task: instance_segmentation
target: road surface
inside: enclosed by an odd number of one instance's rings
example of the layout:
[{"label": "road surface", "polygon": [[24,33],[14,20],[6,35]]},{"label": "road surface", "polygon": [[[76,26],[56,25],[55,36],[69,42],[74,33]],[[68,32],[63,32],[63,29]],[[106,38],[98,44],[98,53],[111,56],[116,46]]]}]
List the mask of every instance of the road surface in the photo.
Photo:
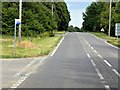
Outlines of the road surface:
[{"label": "road surface", "polygon": [[98,89],[107,90],[115,90],[119,86],[118,81],[120,77],[120,74],[118,66],[118,49],[115,48],[105,43],[105,41],[98,38],[89,33],[79,33],[73,32],[75,33],[69,33],[63,38],[58,47],[54,50],[52,54],[38,62],[32,69],[28,70],[24,76],[22,76],[8,88],[86,88],[89,90],[89,88],[92,88],[92,90],[100,90]]}]

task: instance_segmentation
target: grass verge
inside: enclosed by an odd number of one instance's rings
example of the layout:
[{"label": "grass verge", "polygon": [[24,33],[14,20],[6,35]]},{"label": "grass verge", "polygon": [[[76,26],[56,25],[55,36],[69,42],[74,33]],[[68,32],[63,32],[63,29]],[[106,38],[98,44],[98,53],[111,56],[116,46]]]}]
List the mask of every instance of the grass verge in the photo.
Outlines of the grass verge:
[{"label": "grass verge", "polygon": [[[22,37],[22,42],[19,44],[17,41],[16,51],[14,48],[14,38],[13,36],[3,35],[2,34],[2,39],[0,39],[0,42],[2,42],[2,45],[0,45],[1,50],[2,48],[2,53],[0,53],[0,57],[3,58],[19,58],[34,57],[48,55],[53,49],[57,44],[62,37],[63,36],[48,37],[42,37],[44,38],[38,37],[31,37],[32,42],[30,41],[30,37]],[[18,41],[18,38],[17,39]]]},{"label": "grass verge", "polygon": [[120,48],[120,42],[119,44],[120,38],[117,39],[116,37],[112,37],[105,34],[101,32],[90,32],[96,36],[105,40],[109,43]]}]

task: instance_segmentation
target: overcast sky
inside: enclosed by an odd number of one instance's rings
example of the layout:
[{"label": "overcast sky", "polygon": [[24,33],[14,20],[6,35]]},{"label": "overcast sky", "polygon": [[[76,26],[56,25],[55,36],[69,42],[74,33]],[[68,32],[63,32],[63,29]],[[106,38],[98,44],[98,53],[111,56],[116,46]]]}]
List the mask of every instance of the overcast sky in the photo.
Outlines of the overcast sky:
[{"label": "overcast sky", "polygon": [[89,6],[92,1],[96,1],[94,0],[84,0],[84,3],[83,0],[65,0],[66,3],[69,11],[70,12],[71,20],[69,24],[70,25],[76,26],[80,28],[82,27],[82,23],[83,21],[82,17],[82,13],[85,12],[85,11],[87,7],[88,6]]}]

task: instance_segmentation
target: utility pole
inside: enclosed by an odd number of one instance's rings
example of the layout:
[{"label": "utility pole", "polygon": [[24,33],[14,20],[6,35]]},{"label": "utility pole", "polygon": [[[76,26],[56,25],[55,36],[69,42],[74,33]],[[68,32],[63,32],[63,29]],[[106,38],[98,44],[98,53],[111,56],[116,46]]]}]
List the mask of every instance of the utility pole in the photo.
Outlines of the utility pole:
[{"label": "utility pole", "polygon": [[53,16],[53,0],[52,1],[52,18]]},{"label": "utility pole", "polygon": [[19,27],[18,40],[19,44],[21,41],[21,26],[22,22],[21,24],[22,12],[22,0],[19,0],[19,15],[20,23]]},{"label": "utility pole", "polygon": [[111,28],[111,12],[112,0],[110,0],[110,4],[109,11],[109,27],[108,36],[110,36]]},{"label": "utility pole", "polygon": [[[52,8],[51,6],[52,12],[52,25],[53,23],[53,11],[54,7],[53,4],[53,0],[52,1]],[[51,32],[53,35],[53,30]],[[52,29],[53,29],[53,28],[52,27]]]}]

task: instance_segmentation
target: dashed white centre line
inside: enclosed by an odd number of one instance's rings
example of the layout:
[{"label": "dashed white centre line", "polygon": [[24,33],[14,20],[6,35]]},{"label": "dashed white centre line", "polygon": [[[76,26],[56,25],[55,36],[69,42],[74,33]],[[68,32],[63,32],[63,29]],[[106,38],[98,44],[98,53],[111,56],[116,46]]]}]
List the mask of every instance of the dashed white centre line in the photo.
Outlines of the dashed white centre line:
[{"label": "dashed white centre line", "polygon": [[96,52],[98,51],[94,50],[95,53],[98,53]]},{"label": "dashed white centre line", "polygon": [[100,72],[99,69],[95,68],[97,69],[95,69],[97,73],[101,80],[105,79],[104,78]]},{"label": "dashed white centre line", "polygon": [[94,49],[92,46],[91,49]]},{"label": "dashed white centre line", "polygon": [[112,70],[120,77],[120,75],[117,70],[113,69]]},{"label": "dashed white centre line", "polygon": [[105,89],[107,90],[111,90],[109,86],[110,85],[104,85]]},{"label": "dashed white centre line", "polygon": [[89,46],[91,47],[90,43]]},{"label": "dashed white centre line", "polygon": [[89,54],[86,55],[90,58],[91,58]]},{"label": "dashed white centre line", "polygon": [[87,41],[85,42],[88,44],[89,44]]},{"label": "dashed white centre line", "polygon": [[112,65],[106,60],[103,61],[109,66],[112,67]]},{"label": "dashed white centre line", "polygon": [[93,65],[94,66],[96,67],[96,65],[94,61],[92,59],[91,62]]},{"label": "dashed white centre line", "polygon": [[104,58],[99,54],[97,55],[101,58]]}]

